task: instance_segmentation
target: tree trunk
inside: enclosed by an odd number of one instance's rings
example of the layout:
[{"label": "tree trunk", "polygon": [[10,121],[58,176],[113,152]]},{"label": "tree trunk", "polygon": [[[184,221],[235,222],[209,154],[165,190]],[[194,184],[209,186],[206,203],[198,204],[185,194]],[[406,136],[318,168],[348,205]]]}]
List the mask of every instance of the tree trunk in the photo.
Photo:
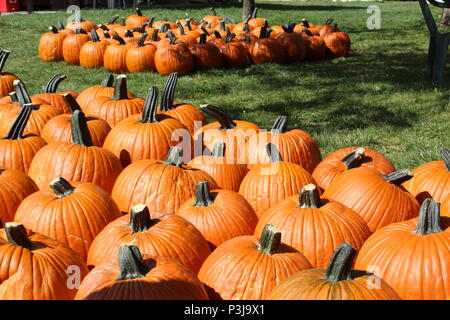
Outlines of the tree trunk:
[{"label": "tree trunk", "polygon": [[255,0],[243,0],[243,12],[242,21],[244,22],[252,13],[255,7]]},{"label": "tree trunk", "polygon": [[444,26],[446,27],[450,26],[450,8],[444,8],[443,11],[442,17],[440,22],[440,26]]}]

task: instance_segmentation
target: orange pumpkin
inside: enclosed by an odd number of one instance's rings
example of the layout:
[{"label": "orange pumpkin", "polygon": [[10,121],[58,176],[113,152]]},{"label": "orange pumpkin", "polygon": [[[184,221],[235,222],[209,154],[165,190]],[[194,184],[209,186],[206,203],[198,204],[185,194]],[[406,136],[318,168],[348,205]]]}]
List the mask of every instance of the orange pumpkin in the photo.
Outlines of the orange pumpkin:
[{"label": "orange pumpkin", "polygon": [[215,8],[211,8],[211,14],[209,15],[207,15],[202,18],[202,22],[205,22],[208,26],[209,24],[209,28],[215,28],[218,24],[220,20],[223,20],[223,18],[217,15]]},{"label": "orange pumpkin", "polygon": [[308,30],[302,30],[301,34],[302,33],[307,35],[305,37],[304,35],[305,43],[306,54],[305,56],[306,60],[317,60],[324,59],[325,57],[326,52],[327,48],[324,41],[322,37],[314,35]]},{"label": "orange pumpkin", "polygon": [[143,33],[139,39],[137,45],[128,49],[126,56],[126,62],[127,68],[129,72],[138,72],[143,71],[152,72],[156,72],[156,68],[154,58],[156,51],[156,46],[152,44],[145,44],[145,40],[149,34]]},{"label": "orange pumpkin", "polygon": [[93,29],[91,32],[91,41],[86,42],[80,49],[80,65],[85,68],[89,69],[94,68],[99,68],[103,66],[104,62],[104,54],[107,48],[110,43],[104,40],[100,40],[100,39],[96,31]]},{"label": "orange pumpkin", "polygon": [[275,38],[284,50],[284,62],[290,63],[304,60],[306,55],[306,51],[305,42],[304,38],[296,32],[294,32],[295,24],[293,23],[289,23],[281,27],[283,32],[281,32],[275,35]]},{"label": "orange pumpkin", "polygon": [[264,26],[260,28],[259,38],[251,43],[248,50],[250,57],[251,61],[256,64],[260,64],[273,62],[278,63],[284,63],[284,50],[280,43],[274,39],[270,37],[271,31]]},{"label": "orange pumpkin", "polygon": [[348,57],[349,55],[351,45],[351,41],[347,33],[343,32],[339,32],[336,23],[330,33],[323,34],[323,38],[328,51],[334,56],[339,57]]},{"label": "orange pumpkin", "polygon": [[130,29],[137,27],[141,27],[143,23],[147,22],[151,19],[142,14],[142,11],[138,8],[135,9],[136,13],[137,14],[130,15],[125,21],[126,26]]},{"label": "orange pumpkin", "polygon": [[[33,96],[33,97],[42,99],[49,105],[56,107],[61,113],[70,114],[71,111],[62,95],[67,92],[57,92],[58,87],[62,81],[68,77],[63,73],[59,73],[50,79],[45,88],[45,92]],[[71,94],[76,98],[78,95],[77,93],[72,91],[67,91]]]},{"label": "orange pumpkin", "polygon": [[193,71],[194,64],[194,60],[192,54],[190,53],[188,45],[184,44],[184,42],[176,42],[177,38],[171,33],[169,38],[169,42],[167,46],[159,46],[155,54],[155,65],[157,70],[160,74],[167,75],[176,72],[181,75],[187,74]]},{"label": "orange pumpkin", "polygon": [[105,50],[103,63],[105,68],[109,71],[113,73],[123,73],[128,72],[126,61],[126,56],[130,46],[123,38],[115,35],[111,36],[116,41],[108,46],[106,50]]},{"label": "orange pumpkin", "polygon": [[40,59],[45,62],[50,62],[63,60],[63,42],[65,38],[68,34],[64,33],[56,28],[55,26],[50,26],[49,29],[50,31],[42,34],[39,41],[38,54]]},{"label": "orange pumpkin", "polygon": [[70,64],[76,65],[80,65],[80,53],[82,46],[90,40],[90,39],[85,30],[77,27],[75,34],[69,35],[64,39],[62,48],[63,56],[64,61]]}]

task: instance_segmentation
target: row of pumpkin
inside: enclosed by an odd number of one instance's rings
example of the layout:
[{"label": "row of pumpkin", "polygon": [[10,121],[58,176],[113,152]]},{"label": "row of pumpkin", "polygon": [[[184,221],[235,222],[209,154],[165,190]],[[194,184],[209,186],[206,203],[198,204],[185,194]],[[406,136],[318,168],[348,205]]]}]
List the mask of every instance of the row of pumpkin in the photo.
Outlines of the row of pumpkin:
[{"label": "row of pumpkin", "polygon": [[[0,113],[15,114],[5,138],[0,139],[0,218],[5,227],[0,230],[0,259],[2,263],[0,298],[5,299],[398,299],[444,299],[450,297],[450,203],[449,188],[450,149],[441,149],[442,160],[426,163],[413,170],[397,170],[385,156],[369,148],[353,147],[335,151],[323,159],[314,139],[301,129],[288,129],[286,116],[278,117],[269,133],[262,130],[254,123],[230,118],[222,109],[209,105],[200,108],[173,100],[177,74],[170,74],[160,104],[157,87],[151,87],[147,99],[133,111],[126,108],[136,98],[116,99],[122,94],[131,95],[124,85],[125,76],[119,76],[115,87],[101,86],[88,88],[82,92],[57,92],[55,85],[63,76],[54,77],[48,86],[54,91],[31,97],[20,80],[13,80],[14,93],[9,94],[10,105],[0,103]],[[192,151],[172,144],[172,133],[179,129],[192,134],[194,142],[202,135],[206,151],[187,162],[182,155]],[[31,118],[39,124],[44,106],[57,108],[59,114],[48,118],[44,128],[59,117],[61,122],[53,127],[54,140],[32,131]],[[98,115],[84,114],[83,110],[99,98],[110,100],[109,108],[116,117],[107,121]],[[109,130],[103,143],[95,143],[95,122],[108,124]],[[218,120],[208,124],[203,112]],[[204,122],[201,128],[195,130],[194,121]],[[78,290],[69,280],[82,283]]]},{"label": "row of pumpkin", "polygon": [[93,22],[80,20],[64,26],[59,22],[59,29],[52,25],[49,31],[41,36],[38,50],[40,59],[47,62],[63,60],[70,64],[91,68],[105,67],[109,71],[115,73],[138,72],[157,72],[165,75],[176,72],[182,75],[198,70],[226,67],[242,67],[252,63],[258,64],[271,62],[282,63],[290,63],[305,60],[318,60],[330,56],[345,57],[349,55],[350,47],[350,39],[347,33],[340,31],[336,24],[332,25],[332,19],[316,26],[303,19],[300,24],[288,23],[283,26],[275,25],[270,27],[264,18],[249,17],[244,23],[234,24],[226,23],[224,19],[216,15],[203,17],[200,24],[191,18],[174,21],[156,21],[152,18],[143,16],[141,11],[137,8],[137,14],[129,17],[122,24],[114,23],[119,16],[114,16],[108,23],[96,26]]}]

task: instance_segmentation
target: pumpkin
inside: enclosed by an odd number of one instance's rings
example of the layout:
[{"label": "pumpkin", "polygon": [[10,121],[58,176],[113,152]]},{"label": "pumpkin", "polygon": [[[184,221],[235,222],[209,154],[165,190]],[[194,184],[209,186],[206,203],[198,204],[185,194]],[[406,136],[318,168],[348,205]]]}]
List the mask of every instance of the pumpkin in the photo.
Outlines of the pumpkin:
[{"label": "pumpkin", "polygon": [[62,92],[57,92],[58,87],[61,82],[67,78],[64,73],[59,73],[50,79],[45,88],[45,92],[32,96],[44,100],[46,104],[56,107],[62,113],[69,114],[71,111],[64,99],[63,96],[64,93],[70,93],[76,98],[78,94],[74,91]]},{"label": "pumpkin", "polygon": [[[143,108],[142,114],[133,115],[119,122],[111,131],[106,138],[103,147],[109,150],[119,158],[124,167],[133,162],[144,159],[149,159],[164,160],[170,148],[177,145],[183,140],[188,139],[185,143],[192,144],[192,139],[186,127],[179,121],[169,116],[156,113],[158,102],[158,91],[157,87],[151,87]],[[176,139],[174,134],[178,129],[182,135]]]},{"label": "pumpkin", "polygon": [[312,174],[317,184],[322,190],[326,190],[329,185],[334,181],[334,179],[347,170],[357,167],[369,167],[374,169],[383,174],[388,174],[394,172],[395,168],[391,161],[382,154],[372,149],[365,147],[366,148],[358,147],[352,147],[348,148],[340,149],[333,152],[326,157],[317,165]]},{"label": "pumpkin", "polygon": [[185,267],[175,261],[160,257],[145,255],[143,257],[137,245],[131,244],[124,244],[119,248],[118,257],[118,262],[111,262],[103,264],[93,269],[83,281],[74,300],[208,300],[207,294],[203,285],[194,273]]},{"label": "pumpkin", "polygon": [[450,194],[448,194],[446,198],[442,201],[441,206],[441,216],[443,216],[450,217]]},{"label": "pumpkin", "polygon": [[306,34],[308,36],[304,36],[305,43],[306,55],[305,56],[306,60],[316,60],[323,59],[325,56],[327,48],[324,41],[322,37],[313,35],[309,30],[302,30],[301,34],[302,33]]},{"label": "pumpkin", "polygon": [[298,129],[287,130],[287,116],[281,116],[276,119],[270,132],[263,131],[252,136],[248,140],[246,144],[246,153],[242,159],[250,168],[258,164],[268,163],[269,160],[265,146],[269,142],[273,143],[277,148],[281,155],[284,161],[295,163],[301,166],[311,174],[321,160],[321,154],[317,142],[305,131]]},{"label": "pumpkin", "polygon": [[97,33],[98,38],[108,44],[111,44],[111,37],[114,35],[119,36],[119,33],[113,29],[110,29],[107,25],[103,24],[102,24],[98,25],[98,26],[100,34]]},{"label": "pumpkin", "polygon": [[213,178],[203,171],[182,165],[183,159],[183,149],[179,147],[171,147],[166,158],[163,162],[154,160],[142,160],[134,162],[125,168],[118,178],[115,184],[112,192],[112,196],[123,212],[129,212],[132,206],[141,203],[146,204],[151,212],[160,212],[168,214],[174,214],[179,207],[187,200],[195,195],[196,183],[203,181],[209,181],[211,189],[217,189],[218,187]]},{"label": "pumpkin", "polygon": [[205,259],[210,253],[210,249],[207,242],[199,231],[189,222],[183,218],[176,215],[170,215],[151,211],[144,205],[140,204],[132,207],[129,214],[119,218],[110,223],[100,232],[91,245],[88,256],[87,264],[90,266],[97,266],[103,263],[114,261],[120,247],[123,243],[133,243],[137,245],[143,254],[147,254],[165,257],[177,261],[194,272],[197,273]]},{"label": "pumpkin", "polygon": [[103,66],[104,54],[107,48],[110,43],[106,41],[100,40],[96,30],[92,29],[91,32],[91,36],[92,40],[85,43],[81,48],[80,53],[80,58],[79,56],[81,66],[88,69],[93,68],[99,68]]},{"label": "pumpkin", "polygon": [[202,18],[202,22],[204,22],[209,25],[210,28],[215,28],[218,24],[220,20],[223,20],[223,18],[217,15],[215,8],[211,8],[211,14],[209,15],[207,15]]},{"label": "pumpkin", "polygon": [[171,32],[169,44],[166,46],[159,46],[155,54],[155,63],[157,71],[161,74],[166,75],[176,72],[181,75],[187,74],[193,71],[194,64],[194,60],[191,54],[187,45],[181,42],[176,42],[177,38]]},{"label": "pumpkin", "polygon": [[359,250],[365,241],[371,234],[367,225],[363,219],[354,211],[337,202],[321,199],[317,187],[313,184],[304,186],[299,196],[295,195],[287,198],[277,203],[264,212],[255,229],[255,235],[260,234],[266,224],[273,224],[283,235],[284,242],[302,252],[314,268],[325,268],[333,253],[340,244],[345,241],[354,247]]},{"label": "pumpkin", "polygon": [[315,26],[314,29],[315,33],[319,35],[319,36],[323,38],[326,34],[332,33],[334,28],[336,31],[334,32],[338,32],[340,31],[338,27],[337,29],[337,25],[333,25],[333,20],[334,19],[330,18],[323,24],[320,24]]},{"label": "pumpkin", "polygon": [[187,33],[182,25],[178,20],[177,22],[178,27],[176,30],[176,35],[178,38],[180,40],[186,44],[188,46],[189,46],[196,43],[196,34],[197,36],[198,32],[193,33],[195,34]]},{"label": "pumpkin", "polygon": [[222,66],[222,56],[220,50],[214,44],[206,42],[207,35],[206,33],[202,33],[199,38],[198,43],[189,46],[189,52],[193,55],[194,61],[194,68],[197,70],[203,70],[219,68]]},{"label": "pumpkin", "polygon": [[259,38],[251,43],[248,51],[250,55],[250,58],[253,63],[258,64],[273,62],[280,63],[284,62],[284,50],[281,44],[274,39],[270,37],[270,30],[267,30],[265,26],[263,26],[259,35]]},{"label": "pumpkin", "polygon": [[22,223],[25,227],[59,241],[63,243],[76,252],[82,258],[86,261],[89,248],[96,235],[110,222],[122,216],[119,209],[108,193],[98,186],[90,182],[79,183],[72,185],[64,178],[58,177],[50,183],[51,190],[44,190],[36,192],[24,199],[17,210],[14,220],[15,222]]},{"label": "pumpkin", "polygon": [[39,190],[34,181],[23,172],[18,170],[4,168],[0,167],[0,222],[2,225],[6,222],[14,221],[13,220],[17,209],[22,201],[31,194]]},{"label": "pumpkin", "polygon": [[115,15],[110,18],[105,26],[110,29],[113,29],[117,27],[121,27],[122,25],[118,23],[117,24],[117,20],[121,17],[119,15]]},{"label": "pumpkin", "polygon": [[126,61],[126,56],[130,46],[122,37],[116,36],[111,36],[116,42],[109,45],[105,51],[104,56],[104,67],[109,71],[113,73],[123,73],[128,72]]},{"label": "pumpkin", "polygon": [[126,62],[127,68],[129,72],[139,72],[141,71],[156,72],[156,67],[154,62],[154,58],[156,51],[156,46],[152,44],[145,44],[145,40],[149,34],[143,33],[138,42],[136,46],[129,48],[126,55]]},{"label": "pumpkin", "polygon": [[299,61],[303,61],[306,55],[306,50],[304,38],[296,32],[294,32],[295,24],[293,23],[289,23],[281,27],[284,32],[276,34],[275,38],[284,50],[284,62],[290,63]]},{"label": "pumpkin", "polygon": [[198,108],[193,105],[187,103],[174,101],[175,91],[177,85],[178,79],[178,73],[173,73],[168,76],[165,84],[162,95],[161,103],[159,106],[159,112],[166,115],[174,118],[178,120],[188,129],[190,134],[193,135],[198,129],[207,124],[207,122],[203,114]]},{"label": "pumpkin", "polygon": [[231,239],[220,245],[208,257],[202,266],[198,274],[199,279],[203,282],[211,299],[218,300],[264,300],[278,284],[291,275],[303,270],[311,268],[309,261],[298,251],[282,242],[282,233],[272,226],[268,224],[259,238],[252,236],[242,236]]},{"label": "pumpkin", "polygon": [[249,25],[252,29],[263,26],[266,22],[266,19],[258,17],[257,16],[258,8],[255,7],[252,13],[248,22]]},{"label": "pumpkin", "polygon": [[69,35],[59,30],[54,26],[50,26],[49,29],[50,31],[45,33],[41,35],[39,42],[38,50],[38,54],[40,59],[45,62],[50,62],[63,60],[63,42],[65,38]]},{"label": "pumpkin", "polygon": [[80,14],[80,12],[75,11],[75,19],[71,22],[66,25],[66,29],[71,29],[76,32],[77,28],[81,28],[90,33],[91,29],[95,29],[97,28],[96,24],[89,20],[84,20]]},{"label": "pumpkin", "polygon": [[[311,31],[309,32],[315,33],[314,29],[315,25],[311,23],[306,19],[302,18],[300,23],[295,26],[294,31],[295,32],[300,32],[305,29]],[[315,34],[318,35],[318,33]]]},{"label": "pumpkin", "polygon": [[[62,114],[53,118],[48,121],[42,130],[41,136],[47,143],[60,142],[65,142],[70,143],[72,140],[72,134],[71,121],[72,115]],[[86,119],[88,128],[92,138],[92,142],[94,146],[102,147],[107,135],[112,129],[106,121],[99,117],[87,115]],[[79,105],[70,93],[62,95],[63,96],[72,113],[78,110],[82,111]]]},{"label": "pumpkin", "polygon": [[225,158],[225,144],[221,142],[216,142],[212,151],[211,155],[203,155],[193,158],[188,165],[192,167],[203,171],[209,174],[216,182],[219,188],[238,192],[242,181],[249,170],[245,163],[239,163],[236,159]]},{"label": "pumpkin", "polygon": [[402,299],[411,300],[444,300],[450,296],[450,289],[449,285],[450,279],[450,217],[440,217],[439,203],[431,199],[426,199],[422,204],[418,218],[391,224],[375,232],[365,243],[361,249],[356,260],[355,268],[367,268],[372,265],[377,267],[372,271],[395,289]]},{"label": "pumpkin", "polygon": [[419,204],[413,195],[400,186],[402,182],[409,180],[413,177],[412,173],[408,170],[401,170],[385,175],[381,174],[377,170],[367,167],[359,167],[344,172],[333,180],[323,194],[324,197],[341,203],[358,213],[367,223],[371,232],[391,223],[410,219],[417,216],[419,209]]},{"label": "pumpkin", "polygon": [[403,186],[421,203],[427,198],[432,198],[441,203],[450,193],[450,149],[446,148],[440,149],[441,161],[432,161],[421,165],[412,171],[414,177],[410,180],[404,183]]},{"label": "pumpkin", "polygon": [[216,119],[217,121],[204,126],[196,131],[194,135],[194,140],[202,140],[205,146],[212,150],[216,142],[220,142],[225,144],[225,157],[231,159],[240,159],[240,155],[245,153],[245,144],[248,139],[259,131],[259,127],[255,124],[245,121],[234,120],[220,108],[210,105],[202,105],[201,110],[208,115]]},{"label": "pumpkin", "polygon": [[45,140],[38,136],[33,134],[24,134],[24,130],[30,117],[32,110],[32,104],[25,104],[19,112],[17,117],[11,126],[7,135],[0,139],[0,167],[18,170],[27,173],[34,157],[39,150],[46,145]]},{"label": "pumpkin", "polygon": [[202,234],[209,243],[212,251],[216,247],[228,240],[239,236],[252,235],[256,226],[258,219],[253,209],[243,196],[234,191],[226,190],[215,190],[211,191],[207,181],[197,183],[195,196],[187,200],[175,213],[184,218],[193,224]]},{"label": "pumpkin", "polygon": [[366,271],[360,270],[353,270],[352,267],[356,254],[356,250],[350,244],[343,242],[335,251],[329,262],[327,269],[318,268],[301,271],[291,276],[279,284],[272,292],[269,296],[267,300],[400,300],[399,294],[382,279]]},{"label": "pumpkin", "polygon": [[75,34],[70,35],[65,38],[63,42],[62,53],[63,51],[63,57],[64,61],[70,64],[76,65],[80,65],[80,53],[82,46],[90,40],[90,39],[85,30],[77,27]]},{"label": "pumpkin", "polygon": [[76,33],[75,32],[75,31],[71,29],[65,27],[61,21],[58,21],[57,23],[57,27],[58,31],[64,35],[65,36]]},{"label": "pumpkin", "polygon": [[139,8],[136,8],[136,14],[130,15],[125,21],[126,26],[130,29],[137,27],[141,27],[144,23],[149,21],[151,19],[143,15],[142,12]]},{"label": "pumpkin", "polygon": [[135,37],[134,33],[130,30],[126,30],[126,31],[122,38],[127,43],[128,47],[129,48],[138,44],[139,39],[136,37]]},{"label": "pumpkin", "polygon": [[119,75],[117,78],[113,97],[103,96],[99,96],[89,102],[83,109],[88,114],[98,116],[107,121],[111,127],[114,127],[116,124],[132,115],[142,112],[145,103],[144,99],[140,98],[129,97],[127,87],[127,79],[125,75]]},{"label": "pumpkin", "polygon": [[347,33],[343,32],[339,32],[336,23],[330,33],[323,34],[323,37],[325,44],[331,54],[337,57],[348,57],[349,55],[351,45],[351,41]]},{"label": "pumpkin", "polygon": [[255,210],[260,219],[264,212],[278,202],[290,196],[299,194],[303,187],[308,184],[316,184],[311,175],[303,168],[297,164],[284,161],[279,152],[274,144],[268,143],[266,149],[271,163],[257,165],[250,169],[250,170],[244,178],[240,186],[239,193],[243,195]]},{"label": "pumpkin", "polygon": [[7,60],[10,54],[10,52],[9,51],[1,50],[0,53],[0,98],[7,96],[10,92],[14,91],[13,84],[14,81],[19,79],[17,76],[11,73],[4,71],[4,67]]},{"label": "pumpkin", "polygon": [[[58,241],[43,235],[26,230],[22,224],[8,222],[0,232],[0,261],[2,261],[2,272],[0,276],[0,300],[72,300],[77,293],[76,280],[82,281],[89,272],[83,260],[73,251]],[[71,273],[77,278],[72,280]]]},{"label": "pumpkin", "polygon": [[249,60],[246,47],[242,43],[237,41],[232,41],[236,35],[233,33],[228,35],[222,43],[218,45],[220,51],[222,55],[222,65],[225,67],[237,67],[237,68],[246,66],[249,62]]},{"label": "pumpkin", "polygon": [[253,29],[254,28],[250,27],[248,23],[250,19],[250,16],[249,16],[242,22],[234,25],[233,30],[232,28],[232,33],[234,33],[237,35],[243,33],[250,34]]},{"label": "pumpkin", "polygon": [[40,189],[44,188],[57,177],[62,177],[71,182],[91,182],[96,184],[110,193],[114,183],[122,168],[120,161],[110,151],[93,145],[92,138],[88,129],[85,116],[83,112],[76,110],[72,116],[72,143],[57,142],[49,144],[40,150],[34,157],[31,163],[28,173],[30,177],[34,180]]}]

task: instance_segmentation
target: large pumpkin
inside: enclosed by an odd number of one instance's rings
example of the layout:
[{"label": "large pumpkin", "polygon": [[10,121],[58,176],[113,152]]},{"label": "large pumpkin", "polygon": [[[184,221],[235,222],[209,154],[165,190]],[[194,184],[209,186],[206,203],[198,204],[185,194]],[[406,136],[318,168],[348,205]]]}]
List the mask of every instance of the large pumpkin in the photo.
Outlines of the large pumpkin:
[{"label": "large pumpkin", "polygon": [[194,68],[197,70],[204,70],[218,68],[222,67],[222,56],[219,49],[213,43],[206,42],[207,34],[203,32],[199,37],[198,43],[193,44],[189,46],[189,49],[194,58]]},{"label": "large pumpkin", "polygon": [[80,53],[82,46],[90,40],[90,38],[85,30],[81,28],[77,28],[75,34],[68,35],[63,41],[63,45],[62,49],[64,61],[70,64],[76,65],[80,65]]},{"label": "large pumpkin", "polygon": [[76,99],[78,95],[76,92],[72,91],[61,92],[57,92],[58,87],[61,82],[68,77],[63,73],[59,73],[50,79],[45,88],[44,92],[33,96],[35,98],[39,98],[45,101],[49,105],[56,107],[61,113],[70,114],[71,110],[63,97],[63,94],[68,93],[72,94]]},{"label": "large pumpkin", "polygon": [[282,242],[282,233],[272,226],[267,225],[260,237],[248,236],[242,236],[231,239],[217,247],[205,261],[198,274],[199,279],[204,283],[211,299],[236,300],[264,300],[278,284],[291,275],[302,270],[311,268],[310,263],[301,253]]},{"label": "large pumpkin", "polygon": [[156,51],[156,46],[150,43],[144,43],[148,35],[147,33],[143,33],[139,39],[137,45],[129,48],[126,55],[126,62],[127,68],[129,72],[141,72],[145,71],[150,72],[156,72],[156,68],[154,58]]},{"label": "large pumpkin", "polygon": [[89,69],[94,68],[99,68],[103,66],[104,62],[104,54],[107,48],[110,43],[107,41],[100,39],[95,29],[91,29],[91,41],[86,42],[80,49],[80,65],[85,68]]},{"label": "large pumpkin", "polygon": [[369,272],[361,270],[353,270],[352,267],[356,253],[356,249],[349,244],[344,242],[335,251],[329,262],[327,269],[311,269],[302,271],[295,274],[288,278],[277,286],[272,292],[268,298],[270,300],[400,300],[399,296],[385,281]]},{"label": "large pumpkin", "polygon": [[351,41],[347,33],[343,32],[339,32],[337,28],[337,24],[335,24],[332,29],[330,33],[324,33],[323,37],[325,44],[329,51],[333,56],[340,57],[348,57],[349,55],[351,45]]},{"label": "large pumpkin", "polygon": [[128,72],[126,61],[126,56],[130,46],[123,38],[119,36],[113,35],[112,38],[117,41],[110,44],[105,51],[104,56],[104,67],[109,71],[113,73],[123,73]]},{"label": "large pumpkin", "polygon": [[177,42],[177,38],[172,34],[170,35],[169,45],[159,46],[155,54],[155,65],[157,70],[160,74],[167,75],[176,72],[181,75],[187,74],[193,71],[194,67],[194,59],[191,53],[190,53],[188,45],[180,41]]},{"label": "large pumpkin", "polygon": [[270,37],[271,30],[269,30],[264,26],[260,30],[259,38],[251,43],[249,46],[248,53],[249,51],[251,61],[256,64],[260,64],[267,63],[271,62],[280,63],[284,62],[284,49],[281,44],[274,39]]},{"label": "large pumpkin", "polygon": [[50,62],[63,60],[63,52],[62,48],[63,46],[63,42],[65,38],[68,34],[64,33],[56,28],[55,26],[50,26],[49,29],[50,31],[42,34],[39,41],[38,52],[39,57],[42,61],[46,62]]},{"label": "large pumpkin", "polygon": [[299,61],[303,61],[306,55],[306,51],[304,38],[296,32],[294,32],[295,24],[293,23],[289,23],[282,26],[283,32],[276,34],[275,38],[282,47],[284,51],[284,62],[290,63]]}]

